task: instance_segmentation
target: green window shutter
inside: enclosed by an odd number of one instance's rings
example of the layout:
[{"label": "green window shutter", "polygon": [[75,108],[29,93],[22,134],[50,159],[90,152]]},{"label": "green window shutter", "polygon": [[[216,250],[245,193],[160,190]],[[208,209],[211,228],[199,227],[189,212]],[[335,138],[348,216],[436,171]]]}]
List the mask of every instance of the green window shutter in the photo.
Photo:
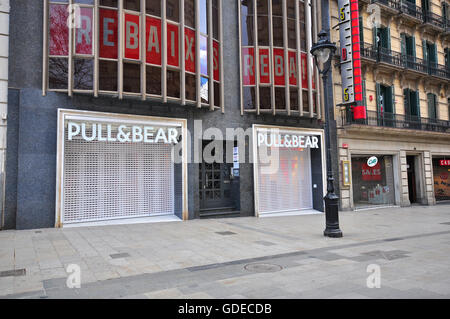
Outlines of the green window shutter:
[{"label": "green window shutter", "polygon": [[435,63],[437,64],[438,60],[437,59],[437,46],[434,42],[432,45],[433,58],[431,60]]},{"label": "green window shutter", "polygon": [[412,45],[413,57],[416,57],[416,49],[415,36],[412,36]]},{"label": "green window shutter", "polygon": [[392,109],[392,113],[395,114],[396,112],[396,100],[395,91],[395,87],[394,83],[391,87],[391,93]]},{"label": "green window shutter", "polygon": [[406,51],[406,35],[403,33],[401,33],[401,52],[402,56],[405,56],[407,54]]},{"label": "green window shutter", "polygon": [[359,26],[360,38],[360,42],[363,43],[364,43],[364,31],[363,33],[364,29],[363,20],[362,16],[360,17],[359,18]]},{"label": "green window shutter", "polygon": [[410,90],[406,88],[406,89],[403,90],[404,100],[404,105],[405,115],[411,115],[410,106]]},{"label": "green window shutter", "polygon": [[386,29],[387,43],[387,47],[390,51],[391,49],[391,42],[390,31],[390,27],[387,27]]},{"label": "green window shutter", "polygon": [[415,108],[416,110],[415,115],[419,116],[418,117],[422,116],[420,114],[420,100],[419,91],[415,91],[416,99]]},{"label": "green window shutter", "polygon": [[424,61],[428,61],[427,43],[426,40],[422,40],[423,55],[423,59]]},{"label": "green window shutter", "polygon": [[444,50],[445,60],[445,65],[447,69],[450,69],[450,50],[449,48],[445,48]]},{"label": "green window shutter", "polygon": [[366,92],[366,81],[364,80],[362,80],[362,86],[363,102],[365,107],[367,108]]},{"label": "green window shutter", "polygon": [[376,97],[377,111],[378,115],[381,111],[381,104],[380,100],[381,88],[379,83],[376,83]]},{"label": "green window shutter", "polygon": [[377,31],[378,31],[376,27],[374,25],[373,30],[373,46],[376,47],[377,47]]}]

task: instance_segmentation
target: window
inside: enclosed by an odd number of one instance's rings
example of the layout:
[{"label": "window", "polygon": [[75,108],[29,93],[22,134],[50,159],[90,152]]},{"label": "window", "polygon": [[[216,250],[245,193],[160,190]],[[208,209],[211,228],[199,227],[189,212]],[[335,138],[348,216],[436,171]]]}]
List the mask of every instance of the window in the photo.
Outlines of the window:
[{"label": "window", "polygon": [[409,121],[418,122],[420,121],[420,109],[419,92],[407,88],[403,90],[404,96],[404,103],[406,119]]},{"label": "window", "polygon": [[316,83],[318,83],[318,74],[309,51],[312,44],[316,39],[317,30],[316,11],[310,0],[239,0],[240,6],[241,91],[241,113],[250,112],[307,116],[320,118],[319,99]]},{"label": "window", "polygon": [[204,106],[213,109],[223,108],[221,0],[72,0],[45,0],[45,38],[43,91],[59,91],[68,93],[87,92],[95,95],[132,96],[139,96],[144,100],[150,98],[158,98],[164,101],[179,101],[183,104],[194,104],[200,107]]},{"label": "window", "polygon": [[436,95],[431,93],[428,93],[427,95],[428,109],[428,118],[431,119],[437,119],[437,102]]}]

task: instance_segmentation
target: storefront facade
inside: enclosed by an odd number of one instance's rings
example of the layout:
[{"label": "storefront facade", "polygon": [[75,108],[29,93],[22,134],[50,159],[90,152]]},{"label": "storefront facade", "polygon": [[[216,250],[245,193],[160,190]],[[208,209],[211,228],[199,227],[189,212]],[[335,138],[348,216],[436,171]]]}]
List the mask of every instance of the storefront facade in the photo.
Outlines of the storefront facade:
[{"label": "storefront facade", "polygon": [[[8,147],[11,151],[7,155],[6,194],[3,229],[21,229],[167,220],[185,220],[197,218],[253,216],[282,211],[296,212],[323,211],[324,179],[322,106],[318,74],[314,72],[309,46],[316,39],[318,10],[315,1],[296,1],[146,0],[120,1],[109,0],[57,1],[47,0],[12,4],[10,51],[14,57],[10,70]],[[305,137],[304,146],[280,148],[279,170],[264,181],[258,177],[260,166],[252,160],[255,125],[276,127],[282,132]],[[219,153],[219,148],[231,150],[231,159]],[[274,192],[265,202],[254,198]],[[286,188],[288,182],[297,185],[292,190]],[[276,180],[275,190],[269,181]],[[298,179],[285,181],[286,177]]]}]

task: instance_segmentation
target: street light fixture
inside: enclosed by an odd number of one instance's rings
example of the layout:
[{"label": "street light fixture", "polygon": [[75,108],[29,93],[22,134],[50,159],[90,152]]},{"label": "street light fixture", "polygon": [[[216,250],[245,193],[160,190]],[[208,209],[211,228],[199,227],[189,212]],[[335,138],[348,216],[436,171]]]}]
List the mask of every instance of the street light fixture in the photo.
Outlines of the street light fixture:
[{"label": "street light fixture", "polygon": [[[332,98],[330,102],[330,92],[326,89],[324,91],[325,122],[325,135],[327,150],[326,154],[327,164],[327,193],[324,198],[325,204],[326,228],[324,231],[324,236],[337,238],[343,236],[342,232],[339,227],[338,208],[338,203],[339,197],[335,194],[334,185],[331,156],[331,145],[330,112],[334,110],[329,106],[333,104]],[[318,42],[313,44],[310,53],[314,56],[314,60],[319,72],[322,76],[323,86],[327,88],[328,72],[331,66],[332,58],[336,50],[336,45],[329,40],[328,32],[322,30],[318,33],[319,38]]]}]

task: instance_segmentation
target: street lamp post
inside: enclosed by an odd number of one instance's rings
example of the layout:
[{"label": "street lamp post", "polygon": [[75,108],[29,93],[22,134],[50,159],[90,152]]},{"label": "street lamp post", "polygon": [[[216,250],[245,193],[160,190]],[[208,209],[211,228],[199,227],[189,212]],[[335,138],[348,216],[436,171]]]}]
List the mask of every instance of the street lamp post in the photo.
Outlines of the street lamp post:
[{"label": "street lamp post", "polygon": [[325,205],[326,227],[324,231],[324,236],[339,238],[343,236],[342,232],[339,227],[338,208],[338,203],[339,197],[335,194],[334,185],[331,156],[331,141],[330,118],[330,105],[329,96],[330,92],[326,88],[329,80],[328,75],[332,61],[332,57],[336,50],[336,45],[329,40],[328,33],[322,29],[318,34],[319,38],[318,43],[314,43],[310,51],[314,58],[315,63],[322,77],[324,88],[325,129],[327,170],[327,195],[324,197]]}]

